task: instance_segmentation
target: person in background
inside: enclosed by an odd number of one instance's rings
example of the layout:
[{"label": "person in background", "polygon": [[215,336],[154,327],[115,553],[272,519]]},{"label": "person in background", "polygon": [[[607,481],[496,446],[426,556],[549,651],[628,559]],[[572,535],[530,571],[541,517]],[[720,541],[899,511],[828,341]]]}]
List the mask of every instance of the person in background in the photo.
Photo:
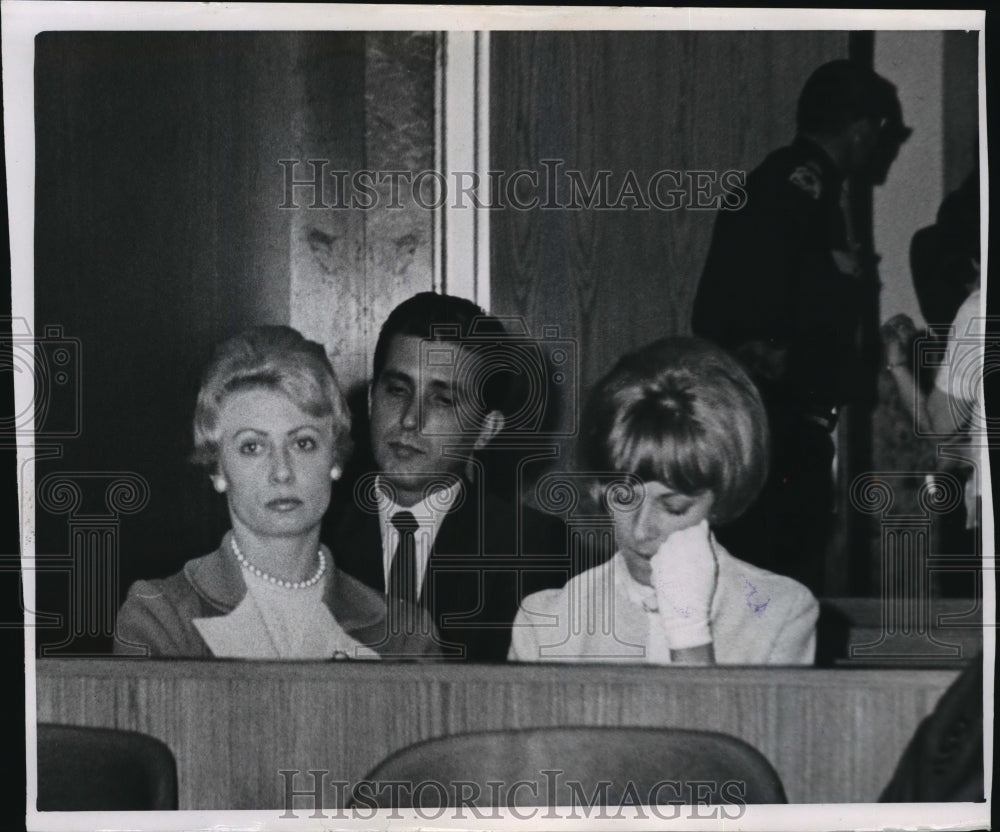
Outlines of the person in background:
[{"label": "person in background", "polygon": [[816,592],[822,586],[824,552],[832,528],[834,432],[842,405],[870,406],[877,372],[877,279],[873,254],[862,246],[848,209],[847,181],[881,184],[908,133],[894,85],[860,63],[840,59],[820,66],[804,84],[797,106],[797,136],[792,144],[770,154],[747,178],[745,204],[719,213],[693,307],[692,331],[733,351],[746,364],[763,395],[769,414],[773,444],[771,475],[759,498],[738,523],[719,530],[720,538],[753,563],[798,578]]},{"label": "person in background", "polygon": [[984,800],[983,681],[983,657],[982,653],[967,661],[962,672],[943,695],[935,707],[934,712],[923,720],[902,755],[892,776],[879,797],[879,802],[889,803],[942,802],[971,802]]},{"label": "person in background", "polygon": [[[986,357],[984,321],[981,310],[981,299],[977,273],[975,282],[969,285],[972,290],[957,312],[948,336],[944,354],[930,390],[924,395],[915,376],[913,349],[916,333],[913,321],[904,314],[896,315],[884,325],[886,367],[896,384],[902,401],[909,407],[916,426],[926,433],[950,440],[975,440],[977,431],[980,439],[985,439],[985,424],[983,386]],[[973,469],[966,474],[965,494],[966,528],[975,531],[980,527],[982,483],[979,467],[982,442],[970,441],[960,455]]]},{"label": "person in background", "polygon": [[519,493],[502,495],[487,487],[476,454],[485,450],[505,425],[510,363],[503,359],[505,332],[502,323],[465,298],[427,292],[415,295],[394,308],[381,329],[374,354],[369,400],[371,447],[376,470],[355,493],[355,498],[335,520],[331,537],[346,555],[337,562],[357,579],[390,598],[404,598],[426,612],[439,634],[444,657],[476,661],[504,661],[509,647],[511,623],[524,593],[565,582],[570,574],[565,525],[559,519],[524,506]]},{"label": "person in background", "polygon": [[[969,435],[971,426],[985,426],[982,415],[982,378],[985,364],[984,327],[977,325],[981,312],[979,169],[977,164],[962,184],[942,201],[934,225],[918,230],[911,243],[911,272],[921,311],[928,325],[923,344],[944,346],[945,353],[938,368],[917,353],[918,333],[913,321],[905,313],[893,317],[882,326],[883,370],[907,413],[910,441],[929,445],[934,453],[933,470],[954,472],[965,479],[965,506],[934,518],[940,554],[980,553],[981,478],[979,452]],[[969,571],[939,570],[933,580],[942,594],[968,597],[976,594],[976,576]],[[943,439],[950,444],[946,454],[936,453]],[[967,453],[955,445],[968,440]]]},{"label": "person in background", "polygon": [[157,656],[262,659],[378,658],[380,652],[427,656],[437,652],[435,640],[417,635],[393,637],[387,630],[387,600],[338,568],[329,550],[319,542],[320,523],[330,501],[331,483],[339,477],[350,448],[350,417],[324,348],[286,326],[261,326],[241,333],[218,346],[201,384],[194,419],[195,461],[206,467],[215,490],[226,498],[232,526],[215,552],[187,562],[181,572],[162,580],[138,581],[131,587],[118,615],[115,652]]},{"label": "person in background", "polygon": [[758,391],[738,362],[721,348],[699,339],[667,338],[623,357],[595,387],[583,416],[580,451],[583,470],[594,473],[595,497],[606,505],[613,522],[616,552],[610,560],[572,579],[563,588],[544,590],[525,599],[514,622],[510,661],[600,661],[700,664],[809,664],[814,661],[818,602],[802,584],[737,559],[720,544],[711,529],[737,517],[755,497],[766,477],[769,447],[766,414]]},{"label": "person in background", "polygon": [[921,313],[927,323],[931,337],[941,337],[941,330],[950,325],[972,289],[978,287],[980,278],[980,220],[979,167],[977,163],[961,185],[944,199],[938,211],[935,223],[916,232],[911,242],[910,263],[913,282]]}]

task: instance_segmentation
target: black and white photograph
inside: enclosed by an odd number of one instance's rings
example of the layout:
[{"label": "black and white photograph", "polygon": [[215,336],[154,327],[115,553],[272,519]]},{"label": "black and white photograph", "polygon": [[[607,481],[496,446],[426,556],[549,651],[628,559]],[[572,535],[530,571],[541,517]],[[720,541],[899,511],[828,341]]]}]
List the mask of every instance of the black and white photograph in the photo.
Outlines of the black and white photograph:
[{"label": "black and white photograph", "polygon": [[1,342],[15,397],[4,446],[16,451],[20,551],[3,554],[4,597],[24,613],[26,822],[28,830],[157,829],[988,829],[991,805],[996,570],[985,383],[997,324],[987,313],[986,12],[128,3],[3,1],[3,96],[13,306]]}]

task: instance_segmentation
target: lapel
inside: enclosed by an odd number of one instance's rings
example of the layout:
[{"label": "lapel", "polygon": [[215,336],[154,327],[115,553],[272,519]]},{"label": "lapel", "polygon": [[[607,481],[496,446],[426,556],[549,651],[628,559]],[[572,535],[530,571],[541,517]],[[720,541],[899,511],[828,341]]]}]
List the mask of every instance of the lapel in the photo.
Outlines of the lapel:
[{"label": "lapel", "polygon": [[421,605],[435,614],[435,621],[440,626],[442,613],[454,610],[468,611],[470,603],[465,599],[479,595],[481,573],[475,567],[474,562],[484,550],[480,498],[470,490],[466,492],[464,501],[450,510],[442,522],[429,558],[421,590]]},{"label": "lapel", "polygon": [[380,521],[377,513],[363,511],[355,505],[350,505],[337,529],[336,538],[330,547],[337,567],[355,578],[362,583],[384,595],[385,589]]},{"label": "lapel", "polygon": [[[238,630],[253,625],[241,603],[248,593],[240,565],[229,555],[231,531],[226,533],[219,549],[206,556],[190,561],[184,567],[186,577],[197,594],[216,615],[208,615],[204,620],[212,620],[211,629],[221,638],[228,638],[228,632],[234,628]],[[323,595],[323,601],[340,626],[357,639],[356,633],[365,633],[382,626],[385,616],[384,590],[377,590],[342,570],[336,559]],[[376,516],[374,527],[378,546],[378,522]],[[247,640],[247,631],[242,629],[241,640]],[[381,575],[381,561],[377,574]],[[220,626],[226,633],[218,633]],[[219,616],[227,619],[224,624]]]},{"label": "lapel", "polygon": [[247,590],[240,566],[230,554],[231,531],[226,533],[219,548],[208,555],[188,562],[183,569],[190,584],[204,603],[208,616],[193,619],[192,623],[212,655],[234,658],[257,659],[277,658],[267,632],[266,626],[255,605],[251,603],[243,603],[247,595]]},{"label": "lapel", "polygon": [[221,615],[193,619],[192,623],[213,656],[225,658],[254,659],[275,659],[279,656],[272,642],[265,622],[257,606],[250,597],[245,596],[244,601],[238,604],[231,612]]},{"label": "lapel", "polygon": [[478,555],[482,550],[481,542],[482,531],[479,519],[481,513],[478,495],[473,493],[468,487],[461,501],[452,507],[441,523],[431,554],[431,560],[436,556],[459,556],[466,558]]},{"label": "lapel", "polygon": [[184,567],[185,576],[199,597],[213,609],[221,613],[229,613],[242,601],[246,594],[246,585],[242,577],[241,568],[234,558],[229,556],[232,531],[226,533],[219,548],[210,554],[187,562]]},{"label": "lapel", "polygon": [[343,571],[335,567],[324,595],[324,602],[344,630],[363,643],[370,640],[367,636],[374,631],[382,632],[386,617],[386,605],[383,590],[376,590]]}]

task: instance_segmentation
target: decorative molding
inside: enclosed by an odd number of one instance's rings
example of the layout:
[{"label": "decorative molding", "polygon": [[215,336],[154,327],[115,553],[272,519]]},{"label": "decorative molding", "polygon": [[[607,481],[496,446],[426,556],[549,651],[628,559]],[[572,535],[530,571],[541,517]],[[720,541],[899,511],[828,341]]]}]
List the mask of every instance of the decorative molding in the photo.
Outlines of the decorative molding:
[{"label": "decorative molding", "polygon": [[489,210],[485,206],[489,200],[489,32],[442,32],[438,41],[435,90],[435,167],[442,175],[446,192],[434,201],[442,203],[436,212],[434,224],[434,290],[472,299],[485,308],[490,306],[489,253]]}]

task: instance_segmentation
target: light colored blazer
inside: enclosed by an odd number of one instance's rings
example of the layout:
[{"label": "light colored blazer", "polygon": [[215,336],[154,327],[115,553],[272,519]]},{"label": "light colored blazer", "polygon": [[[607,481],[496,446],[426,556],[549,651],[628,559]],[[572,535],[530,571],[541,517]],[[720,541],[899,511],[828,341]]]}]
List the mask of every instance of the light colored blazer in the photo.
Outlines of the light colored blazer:
[{"label": "light colored blazer", "polygon": [[[230,553],[230,531],[215,552],[187,562],[181,571],[165,579],[135,582],[131,587],[118,615],[114,653],[159,657],[212,657],[213,652],[195,625],[195,620],[210,620],[216,635],[225,641],[243,640],[247,658],[268,658],[258,647],[267,640],[263,622],[241,612],[247,591],[241,568]],[[417,611],[419,625],[414,632],[393,633],[388,630],[386,597],[334,566],[330,572],[322,601],[337,623],[350,638],[385,657],[402,658],[434,658],[440,653],[438,640],[427,616]],[[350,658],[354,652],[349,648],[343,652]]]},{"label": "light colored blazer", "polygon": [[[634,583],[621,552],[612,559],[573,578],[560,589],[547,590],[525,597],[514,622],[509,661],[614,662],[647,663],[650,615],[635,598]],[[814,663],[818,604],[807,588],[790,578],[777,575],[733,557],[713,538],[718,564],[718,578],[710,613],[715,659],[718,664],[746,664],[797,665]]]}]

